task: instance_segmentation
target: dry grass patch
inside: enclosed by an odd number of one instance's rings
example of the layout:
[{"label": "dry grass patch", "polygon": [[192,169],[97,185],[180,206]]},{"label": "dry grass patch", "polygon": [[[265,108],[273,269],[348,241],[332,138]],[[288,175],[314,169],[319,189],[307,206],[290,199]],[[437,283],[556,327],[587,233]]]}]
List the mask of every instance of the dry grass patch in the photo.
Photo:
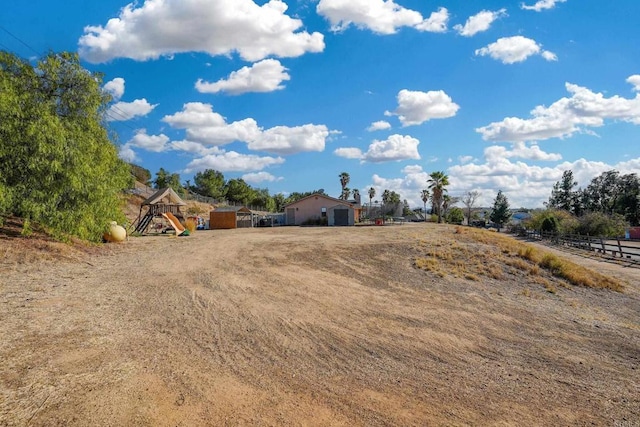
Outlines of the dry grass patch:
[{"label": "dry grass patch", "polygon": [[556,285],[543,276],[549,275],[572,285],[608,289],[620,292],[624,289],[622,281],[585,268],[565,259],[518,241],[511,237],[474,228],[450,227],[438,227],[438,234],[429,239],[420,238],[418,245],[420,255],[416,257],[415,266],[437,273],[477,281],[481,276],[503,281],[506,275],[520,276],[543,286],[549,293],[557,293]]}]

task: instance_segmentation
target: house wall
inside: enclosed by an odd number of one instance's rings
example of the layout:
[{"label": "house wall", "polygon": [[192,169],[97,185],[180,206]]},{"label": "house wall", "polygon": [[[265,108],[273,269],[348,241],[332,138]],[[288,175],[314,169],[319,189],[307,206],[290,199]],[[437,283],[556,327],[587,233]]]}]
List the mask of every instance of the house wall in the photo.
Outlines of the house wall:
[{"label": "house wall", "polygon": [[233,229],[237,228],[236,213],[232,211],[226,212],[221,212],[212,211],[210,214],[209,229],[213,230],[216,229]]},{"label": "house wall", "polygon": [[336,225],[335,220],[335,210],[348,210],[348,225],[352,226],[355,222],[355,210],[346,206],[342,205],[332,206],[332,207],[328,209],[328,226],[332,226]]},{"label": "house wall", "polygon": [[310,219],[322,218],[322,209],[323,207],[327,209],[327,216],[329,208],[335,205],[335,201],[318,196],[313,196],[288,206],[287,209],[295,209],[295,225],[300,225]]}]

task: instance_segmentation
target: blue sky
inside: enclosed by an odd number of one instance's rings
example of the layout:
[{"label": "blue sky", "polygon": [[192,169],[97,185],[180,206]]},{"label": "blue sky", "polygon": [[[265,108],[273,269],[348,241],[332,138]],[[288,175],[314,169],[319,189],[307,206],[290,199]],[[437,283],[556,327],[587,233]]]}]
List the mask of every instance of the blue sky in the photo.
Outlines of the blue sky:
[{"label": "blue sky", "polygon": [[564,170],[571,169],[582,187],[605,170],[616,169],[623,173],[640,173],[640,46],[640,1],[558,0],[503,1],[347,0],[156,0],[91,2],[82,0],[35,1],[4,4],[0,16],[0,47],[26,58],[52,51],[79,51],[84,67],[104,74],[105,88],[115,99],[107,115],[108,125],[117,135],[122,157],[155,172],[161,167],[180,174],[183,182],[205,168],[222,171],[226,179],[241,177],[255,187],[268,188],[272,194],[321,189],[336,197],[340,195],[339,173],[350,173],[350,186],[366,194],[368,188],[395,190],[417,208],[430,172],[442,170],[450,176],[449,194],[457,197],[472,189],[482,192],[481,204],[490,205],[499,189],[506,194],[512,207],[541,207]]}]

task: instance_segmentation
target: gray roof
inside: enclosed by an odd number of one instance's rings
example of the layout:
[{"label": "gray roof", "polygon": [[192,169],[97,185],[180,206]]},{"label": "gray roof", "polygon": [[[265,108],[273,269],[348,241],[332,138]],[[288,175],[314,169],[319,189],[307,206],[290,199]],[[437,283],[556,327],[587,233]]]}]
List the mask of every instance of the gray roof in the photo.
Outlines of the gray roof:
[{"label": "gray roof", "polygon": [[163,204],[185,206],[187,205],[172,188],[167,187],[167,188],[160,189],[142,203],[143,206],[150,205]]}]

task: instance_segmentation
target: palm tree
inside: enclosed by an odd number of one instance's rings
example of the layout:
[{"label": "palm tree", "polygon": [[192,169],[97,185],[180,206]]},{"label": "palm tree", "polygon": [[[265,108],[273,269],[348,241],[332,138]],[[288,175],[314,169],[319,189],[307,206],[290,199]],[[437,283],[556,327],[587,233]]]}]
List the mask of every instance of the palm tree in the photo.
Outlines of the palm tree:
[{"label": "palm tree", "polygon": [[342,189],[340,198],[344,200],[348,200],[348,194],[345,198],[345,190],[350,180],[350,175],[346,172],[342,172],[339,176]]},{"label": "palm tree", "polygon": [[432,199],[436,208],[438,217],[438,223],[442,223],[442,210],[443,194],[447,191],[446,187],[449,183],[448,176],[442,171],[431,172],[429,180],[427,181],[429,184],[429,188],[432,192]]},{"label": "palm tree", "polygon": [[447,216],[449,208],[451,205],[453,200],[448,194],[444,194],[442,197],[442,206],[443,216]]},{"label": "palm tree", "polygon": [[347,187],[344,187],[342,190],[341,199],[346,201],[347,200],[348,200],[351,193],[351,189]]},{"label": "palm tree", "polygon": [[351,191],[353,197],[357,204],[358,203],[359,203],[360,196],[359,189],[355,189]]},{"label": "palm tree", "polygon": [[429,199],[430,196],[429,191],[428,189],[423,189],[421,193],[421,200],[423,201],[424,207],[423,214],[426,222],[426,204]]},{"label": "palm tree", "polygon": [[372,200],[376,193],[375,188],[371,187],[370,187],[368,191],[368,195],[370,200],[369,207],[369,219],[371,219],[371,210]]}]

